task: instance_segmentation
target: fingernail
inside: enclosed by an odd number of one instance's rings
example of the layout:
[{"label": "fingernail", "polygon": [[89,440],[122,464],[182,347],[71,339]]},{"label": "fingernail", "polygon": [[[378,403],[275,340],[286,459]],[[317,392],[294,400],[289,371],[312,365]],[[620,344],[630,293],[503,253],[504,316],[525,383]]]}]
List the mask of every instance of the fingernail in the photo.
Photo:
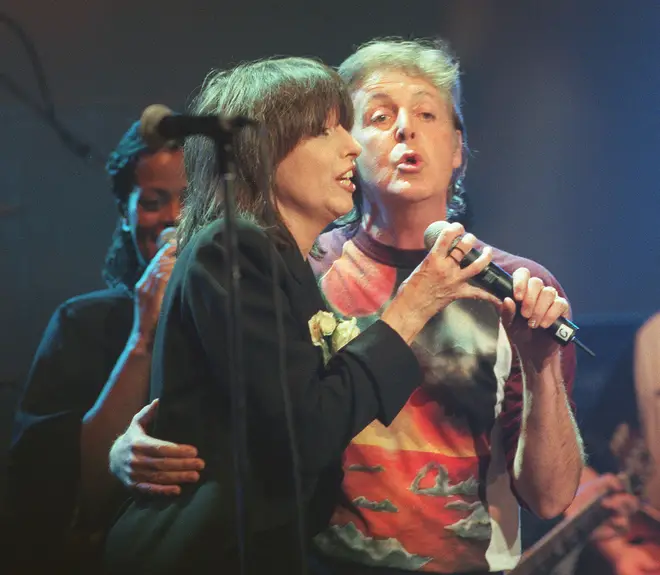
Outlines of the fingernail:
[{"label": "fingernail", "polygon": [[537,324],[535,320],[530,320],[528,323],[529,327],[532,329],[534,329],[535,328]]}]

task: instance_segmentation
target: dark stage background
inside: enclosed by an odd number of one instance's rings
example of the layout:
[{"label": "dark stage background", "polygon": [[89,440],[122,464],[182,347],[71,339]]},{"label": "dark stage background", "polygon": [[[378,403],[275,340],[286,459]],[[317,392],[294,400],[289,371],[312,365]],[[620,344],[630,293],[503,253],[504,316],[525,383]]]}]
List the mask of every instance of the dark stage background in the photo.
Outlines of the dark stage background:
[{"label": "dark stage background", "polygon": [[[463,64],[465,113],[473,153],[466,182],[475,211],[475,234],[499,247],[540,261],[560,279],[570,296],[576,316],[596,325],[636,322],[660,307],[660,258],[660,160],[660,2],[653,0],[559,0],[552,2],[476,0],[354,2],[191,0],[187,3],[168,0],[1,0],[0,8],[19,20],[37,44],[62,122],[105,156],[145,105],[158,101],[180,109],[211,68],[269,55],[315,55],[336,66],[358,44],[378,35],[441,36],[449,40]],[[0,206],[0,240],[0,372],[4,446],[14,386],[21,384],[46,323],[57,304],[71,296],[101,287],[100,268],[115,221],[114,206],[103,170],[72,155],[48,127],[4,89],[0,77]],[[0,27],[0,70],[37,98],[37,86],[23,47],[7,29]]]}]

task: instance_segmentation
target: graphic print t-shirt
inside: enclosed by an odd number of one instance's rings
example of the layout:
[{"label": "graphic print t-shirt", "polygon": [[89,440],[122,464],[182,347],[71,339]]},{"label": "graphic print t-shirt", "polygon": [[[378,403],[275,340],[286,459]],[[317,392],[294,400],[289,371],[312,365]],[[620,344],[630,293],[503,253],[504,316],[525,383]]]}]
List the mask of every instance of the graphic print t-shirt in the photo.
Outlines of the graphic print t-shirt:
[{"label": "graphic print t-shirt", "polygon": [[[329,529],[314,539],[320,553],[353,563],[406,570],[443,573],[511,569],[520,556],[519,508],[509,475],[517,445],[521,416],[523,383],[518,356],[510,344],[493,305],[479,300],[459,300],[451,304],[429,322],[412,345],[425,374],[423,387],[417,389],[392,424],[386,428],[376,420],[354,439],[344,454],[344,492],[351,504],[337,508]],[[380,317],[399,287],[426,255],[423,251],[400,251],[377,242],[361,229],[350,238],[342,227],[322,235],[319,241],[325,256],[311,263],[330,310],[340,317],[356,317],[362,330]],[[510,273],[522,265],[564,294],[555,279],[537,263],[494,249],[494,261]],[[575,353],[570,345],[562,353],[564,380],[570,390],[574,374]]]}]

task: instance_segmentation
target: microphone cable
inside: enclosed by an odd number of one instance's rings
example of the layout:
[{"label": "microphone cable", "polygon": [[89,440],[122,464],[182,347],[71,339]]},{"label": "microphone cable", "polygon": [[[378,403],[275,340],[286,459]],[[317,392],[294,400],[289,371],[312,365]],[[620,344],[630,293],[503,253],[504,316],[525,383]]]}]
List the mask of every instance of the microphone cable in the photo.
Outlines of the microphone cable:
[{"label": "microphone cable", "polygon": [[[282,394],[292,467],[292,473],[297,534],[301,565],[301,575],[307,575],[307,535],[305,509],[303,502],[302,475],[302,465],[299,451],[293,406],[287,374],[286,351],[286,339],[284,327],[282,294],[279,286],[280,280],[279,268],[277,264],[278,255],[276,246],[271,243],[270,256],[272,273],[274,306],[277,329],[278,361],[278,369],[279,381]],[[270,155],[269,138],[263,125],[260,130],[260,155],[262,159],[262,179],[261,186],[266,192],[270,192],[270,182],[273,175],[273,168],[269,161]]]},{"label": "microphone cable", "polygon": [[105,157],[96,150],[89,144],[82,141],[71,133],[57,117],[54,103],[42,64],[35,46],[29,36],[17,21],[6,13],[0,12],[0,22],[17,36],[26,52],[36,79],[42,102],[38,103],[6,73],[0,73],[0,82],[14,97],[25,105],[50,127],[57,135],[62,143],[73,153],[86,161],[91,161],[100,166],[105,167]]}]

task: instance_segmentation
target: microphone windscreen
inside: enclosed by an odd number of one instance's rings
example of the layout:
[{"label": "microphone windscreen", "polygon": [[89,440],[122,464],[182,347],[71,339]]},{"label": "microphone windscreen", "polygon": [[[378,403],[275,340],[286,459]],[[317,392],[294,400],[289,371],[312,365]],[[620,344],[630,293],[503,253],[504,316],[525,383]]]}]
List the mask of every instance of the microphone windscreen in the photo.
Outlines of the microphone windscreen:
[{"label": "microphone windscreen", "polygon": [[159,132],[159,124],[164,118],[173,115],[172,110],[165,106],[160,104],[155,104],[147,107],[143,112],[140,119],[140,126],[139,130],[142,138],[149,148],[153,150],[157,150],[162,148],[166,145],[167,141]]},{"label": "microphone windscreen", "polygon": [[424,234],[424,243],[427,250],[431,250],[438,238],[441,233],[449,224],[448,222],[444,221],[436,221],[429,225],[426,230]]},{"label": "microphone windscreen", "polygon": [[172,227],[168,227],[161,231],[158,238],[157,242],[157,246],[159,250],[166,244],[172,242],[176,242],[176,228]]}]

